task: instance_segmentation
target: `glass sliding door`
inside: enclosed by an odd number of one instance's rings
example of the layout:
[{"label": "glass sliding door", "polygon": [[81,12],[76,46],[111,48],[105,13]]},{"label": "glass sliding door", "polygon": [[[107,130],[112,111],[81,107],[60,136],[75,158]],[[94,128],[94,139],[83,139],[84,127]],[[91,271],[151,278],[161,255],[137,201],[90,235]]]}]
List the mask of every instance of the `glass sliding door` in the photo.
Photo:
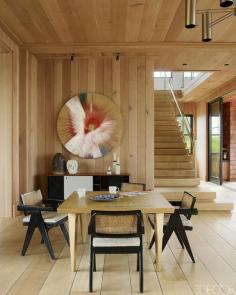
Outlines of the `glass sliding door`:
[{"label": "glass sliding door", "polygon": [[223,133],[222,126],[222,118],[223,98],[218,98],[208,104],[208,180],[218,184],[222,184],[222,131]]}]

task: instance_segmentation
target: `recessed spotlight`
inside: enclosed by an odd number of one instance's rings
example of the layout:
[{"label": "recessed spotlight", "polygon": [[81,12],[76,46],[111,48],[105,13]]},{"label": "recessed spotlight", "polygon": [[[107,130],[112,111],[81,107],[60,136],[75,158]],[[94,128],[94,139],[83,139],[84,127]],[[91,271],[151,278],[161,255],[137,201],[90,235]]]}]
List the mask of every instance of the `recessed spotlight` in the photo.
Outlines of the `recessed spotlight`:
[{"label": "recessed spotlight", "polygon": [[227,63],[225,63],[224,66],[229,66],[229,64]]},{"label": "recessed spotlight", "polygon": [[184,66],[185,66],[189,65],[186,63],[181,64]]}]

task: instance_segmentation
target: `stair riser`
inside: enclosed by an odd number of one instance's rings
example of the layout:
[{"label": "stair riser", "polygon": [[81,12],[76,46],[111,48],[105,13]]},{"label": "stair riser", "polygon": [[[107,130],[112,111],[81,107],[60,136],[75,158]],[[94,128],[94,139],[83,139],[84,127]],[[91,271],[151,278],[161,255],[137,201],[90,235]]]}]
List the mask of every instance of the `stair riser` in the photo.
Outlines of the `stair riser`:
[{"label": "stair riser", "polygon": [[169,131],[173,131],[180,132],[180,130],[179,126],[175,125],[169,125],[171,126],[165,125],[158,125],[158,123],[155,123],[155,131],[165,131],[165,130]]},{"label": "stair riser", "polygon": [[185,148],[185,144],[181,142],[179,143],[177,143],[173,142],[175,143],[169,142],[165,143],[159,142],[155,142],[154,147],[157,148],[166,148],[170,149],[174,148],[172,149],[177,148],[183,148],[183,149]]},{"label": "stair riser", "polygon": [[194,171],[192,170],[155,170],[154,174],[156,178],[161,177],[168,177],[185,178],[193,178],[194,176]]},{"label": "stair riser", "polygon": [[163,143],[172,142],[176,142],[180,143],[180,142],[182,143],[183,142],[183,138],[179,136],[172,136],[174,137],[170,136],[169,137],[167,136],[156,136],[155,139],[155,143],[158,142],[165,142]]},{"label": "stair riser", "polygon": [[200,180],[199,178],[185,179],[187,178],[181,179],[157,179],[156,177],[155,182],[155,186],[158,187],[192,187],[197,186],[200,184]]},{"label": "stair riser", "polygon": [[155,136],[166,137],[164,136],[168,137],[172,137],[170,136],[178,137],[179,135],[180,139],[182,137],[182,133],[180,131],[164,130],[155,130],[155,133],[154,131]]},{"label": "stair riser", "polygon": [[158,149],[156,147],[154,151],[155,155],[188,155],[188,151],[184,149]]},{"label": "stair riser", "polygon": [[190,162],[192,160],[191,156],[183,155],[156,155],[154,156],[155,160],[155,166],[157,162]]},{"label": "stair riser", "polygon": [[155,128],[157,126],[175,126],[179,128],[179,126],[177,122],[172,120],[155,120],[154,123]]},{"label": "stair riser", "polygon": [[155,169],[193,169],[193,164],[190,162],[169,162],[171,163],[167,162],[156,162],[155,165]]}]

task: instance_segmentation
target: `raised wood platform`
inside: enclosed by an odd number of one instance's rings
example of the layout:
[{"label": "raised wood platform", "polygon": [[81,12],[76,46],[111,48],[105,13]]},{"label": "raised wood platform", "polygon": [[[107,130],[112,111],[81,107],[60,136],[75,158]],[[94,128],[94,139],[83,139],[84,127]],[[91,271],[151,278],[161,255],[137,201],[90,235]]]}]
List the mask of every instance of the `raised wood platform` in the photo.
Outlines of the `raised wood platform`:
[{"label": "raised wood platform", "polygon": [[[199,211],[230,211],[234,209],[234,204],[230,202],[228,202],[220,201],[216,200],[216,192],[210,192],[212,191],[207,192],[191,191],[191,193],[197,198],[196,205],[196,209],[197,207]],[[172,201],[177,201],[182,199],[183,191],[179,191],[177,192],[160,192],[167,200]]]}]

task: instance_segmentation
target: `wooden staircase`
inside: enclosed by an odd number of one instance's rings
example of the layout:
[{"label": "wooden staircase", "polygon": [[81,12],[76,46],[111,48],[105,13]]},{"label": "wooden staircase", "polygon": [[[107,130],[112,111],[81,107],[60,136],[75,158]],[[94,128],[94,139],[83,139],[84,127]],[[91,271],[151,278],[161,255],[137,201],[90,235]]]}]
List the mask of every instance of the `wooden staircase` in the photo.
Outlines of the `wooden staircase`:
[{"label": "wooden staircase", "polygon": [[155,94],[155,119],[154,123],[155,137],[154,147],[155,161],[154,167],[155,183],[155,187],[172,186],[197,186],[200,182],[199,178],[195,178],[195,170],[192,155],[190,155],[183,140],[183,135],[176,119],[174,105],[172,104],[169,92],[165,91],[157,91]]}]

